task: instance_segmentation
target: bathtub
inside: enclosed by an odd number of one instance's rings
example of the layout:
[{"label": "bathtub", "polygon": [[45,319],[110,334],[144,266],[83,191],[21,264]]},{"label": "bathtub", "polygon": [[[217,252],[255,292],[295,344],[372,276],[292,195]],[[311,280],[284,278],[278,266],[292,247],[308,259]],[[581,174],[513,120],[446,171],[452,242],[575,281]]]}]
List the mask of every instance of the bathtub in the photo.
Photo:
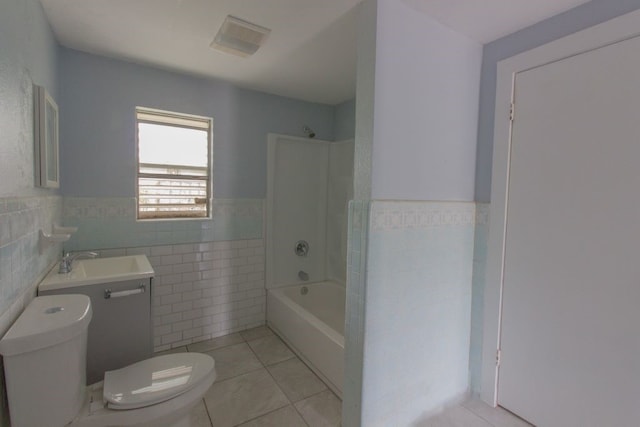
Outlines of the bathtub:
[{"label": "bathtub", "polygon": [[328,281],[267,290],[267,323],[314,371],[338,396],[342,397],[344,363],[345,287],[337,283]]}]

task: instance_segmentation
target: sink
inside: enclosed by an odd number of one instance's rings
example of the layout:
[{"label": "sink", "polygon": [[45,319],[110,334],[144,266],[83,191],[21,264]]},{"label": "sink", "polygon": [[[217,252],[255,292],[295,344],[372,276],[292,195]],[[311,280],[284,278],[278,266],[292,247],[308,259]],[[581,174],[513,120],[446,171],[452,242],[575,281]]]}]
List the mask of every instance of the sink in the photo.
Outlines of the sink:
[{"label": "sink", "polygon": [[154,271],[145,255],[133,255],[127,256],[106,258],[86,259],[77,260],[72,263],[72,272],[63,274],[58,274],[58,265],[55,265],[40,284],[38,289],[41,291],[59,289],[87,285],[148,278],[154,276]]},{"label": "sink", "polygon": [[99,259],[82,260],[76,261],[79,267],[83,269],[86,276],[89,277],[104,277],[113,274],[135,274],[139,272],[144,268],[141,261],[143,259],[148,264],[146,257],[142,256],[130,256]]}]

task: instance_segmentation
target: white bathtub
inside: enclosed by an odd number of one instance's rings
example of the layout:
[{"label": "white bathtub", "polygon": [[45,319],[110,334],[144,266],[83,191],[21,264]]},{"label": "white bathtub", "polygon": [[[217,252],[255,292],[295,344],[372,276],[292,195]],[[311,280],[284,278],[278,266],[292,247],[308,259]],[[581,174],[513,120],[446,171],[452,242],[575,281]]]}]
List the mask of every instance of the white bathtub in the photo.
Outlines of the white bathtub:
[{"label": "white bathtub", "polygon": [[345,288],[337,283],[327,281],[268,290],[267,303],[267,320],[269,325],[329,386],[338,396],[342,397],[344,366]]}]

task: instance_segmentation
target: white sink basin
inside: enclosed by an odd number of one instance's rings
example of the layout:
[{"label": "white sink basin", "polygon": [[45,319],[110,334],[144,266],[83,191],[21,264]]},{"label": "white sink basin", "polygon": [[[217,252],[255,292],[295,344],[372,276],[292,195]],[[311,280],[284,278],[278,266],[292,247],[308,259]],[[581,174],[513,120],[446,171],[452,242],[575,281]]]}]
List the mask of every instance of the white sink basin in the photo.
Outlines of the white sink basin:
[{"label": "white sink basin", "polygon": [[72,270],[70,273],[58,274],[58,264],[49,272],[39,286],[39,291],[67,288],[101,283],[105,283],[148,278],[154,276],[154,271],[145,255],[134,255],[119,257],[75,260],[72,265]]}]

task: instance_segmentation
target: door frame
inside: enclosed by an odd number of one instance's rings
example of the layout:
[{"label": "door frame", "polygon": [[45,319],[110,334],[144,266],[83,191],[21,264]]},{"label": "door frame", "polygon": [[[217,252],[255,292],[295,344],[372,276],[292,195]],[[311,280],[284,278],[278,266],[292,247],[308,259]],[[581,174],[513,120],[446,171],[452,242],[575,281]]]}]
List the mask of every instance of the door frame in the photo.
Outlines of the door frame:
[{"label": "door frame", "polygon": [[503,279],[505,251],[505,237],[507,218],[507,204],[509,196],[509,185],[512,123],[510,119],[516,73],[524,71],[596,49],[640,35],[640,9],[629,13],[498,62],[494,130],[490,219],[487,247],[487,261],[485,282],[482,363],[481,399],[490,405],[497,406],[499,368],[497,364],[497,352],[500,347]]}]

